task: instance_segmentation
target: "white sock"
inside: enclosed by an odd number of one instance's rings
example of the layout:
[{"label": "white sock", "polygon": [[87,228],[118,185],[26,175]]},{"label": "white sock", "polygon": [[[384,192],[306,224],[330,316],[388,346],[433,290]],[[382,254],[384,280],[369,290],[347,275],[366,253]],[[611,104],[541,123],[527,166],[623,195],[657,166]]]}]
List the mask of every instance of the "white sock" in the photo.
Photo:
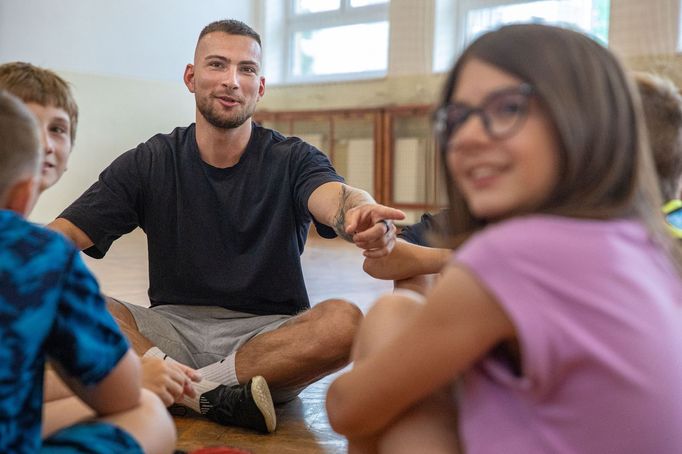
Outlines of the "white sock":
[{"label": "white sock", "polygon": [[[203,413],[209,408],[204,403],[204,412],[201,411],[201,396],[205,393],[212,390],[221,385],[226,385],[230,386],[239,384],[236,376],[235,365],[235,352],[220,361],[209,365],[198,370],[202,377],[201,382],[192,384],[196,392],[196,397],[192,398],[184,395],[180,403],[198,413]],[[177,362],[157,347],[153,346],[144,353],[143,357],[155,357],[170,362]]]},{"label": "white sock", "polygon": [[204,379],[229,386],[233,386],[239,384],[236,374],[235,363],[235,351],[222,360],[199,369],[198,371]]},{"label": "white sock", "polygon": [[221,385],[221,384],[204,379],[198,383],[193,383],[194,388],[196,391],[196,397],[192,398],[185,395],[180,402],[180,404],[188,407],[194,411],[201,414],[205,412],[201,412],[201,396],[205,393],[212,390]]},{"label": "white sock", "polygon": [[143,357],[154,357],[159,358],[165,361],[168,361],[177,362],[166,354],[156,346],[154,346],[149,349],[143,354]]}]

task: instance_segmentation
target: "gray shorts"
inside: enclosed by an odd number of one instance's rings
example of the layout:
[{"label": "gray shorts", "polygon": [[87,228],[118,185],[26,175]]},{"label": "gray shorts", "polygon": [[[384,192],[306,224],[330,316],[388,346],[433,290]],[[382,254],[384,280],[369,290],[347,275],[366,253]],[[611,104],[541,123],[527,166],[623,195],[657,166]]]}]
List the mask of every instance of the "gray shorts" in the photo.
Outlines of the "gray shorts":
[{"label": "gray shorts", "polygon": [[177,361],[193,368],[200,368],[221,360],[235,351],[245,343],[256,336],[276,329],[294,316],[287,315],[267,315],[263,316],[233,311],[221,307],[211,306],[192,306],[164,305],[148,308],[118,300],[114,300],[125,306],[133,314],[139,331],[166,354]]}]

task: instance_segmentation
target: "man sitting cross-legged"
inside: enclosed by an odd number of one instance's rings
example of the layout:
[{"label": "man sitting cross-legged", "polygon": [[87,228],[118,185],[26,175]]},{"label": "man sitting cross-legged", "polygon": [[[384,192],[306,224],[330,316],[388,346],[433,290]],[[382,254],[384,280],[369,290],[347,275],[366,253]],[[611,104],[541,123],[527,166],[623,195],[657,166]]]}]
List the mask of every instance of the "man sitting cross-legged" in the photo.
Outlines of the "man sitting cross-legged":
[{"label": "man sitting cross-legged", "polygon": [[261,71],[260,36],[241,21],[227,20],[211,23],[200,33],[193,64],[187,64],[183,80],[196,101],[196,124],[159,135],[120,156],[100,174],[100,179],[50,225],[65,234],[90,256],[103,257],[114,240],[138,226],[148,235],[151,309],[111,299],[108,306],[140,355],[159,357],[197,368],[204,379],[196,385],[197,398],[185,397],[181,403],[215,421],[269,432],[275,429],[276,421],[272,400],[282,403],[295,397],[304,387],[347,364],[354,334],[362,315],[357,306],[339,299],[324,301],[310,308],[300,260],[311,220],[323,237],[340,236],[364,249],[365,256],[380,257],[390,252],[395,240],[395,228],[390,221],[405,217],[401,211],[377,204],[367,193],[346,185],[322,152],[297,138],[289,138],[253,123],[251,117],[266,88]]}]

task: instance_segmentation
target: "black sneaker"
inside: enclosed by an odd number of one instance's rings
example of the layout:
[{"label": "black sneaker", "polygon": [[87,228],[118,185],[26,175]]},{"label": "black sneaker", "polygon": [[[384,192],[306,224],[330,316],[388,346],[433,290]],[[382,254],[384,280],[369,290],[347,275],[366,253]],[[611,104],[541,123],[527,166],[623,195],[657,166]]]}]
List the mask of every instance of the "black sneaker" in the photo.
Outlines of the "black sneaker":
[{"label": "black sneaker", "polygon": [[229,387],[222,385],[201,395],[200,402],[202,413],[211,420],[223,425],[243,427],[265,433],[273,432],[276,427],[276,416],[272,399],[267,383],[262,376],[255,376],[246,384]]}]

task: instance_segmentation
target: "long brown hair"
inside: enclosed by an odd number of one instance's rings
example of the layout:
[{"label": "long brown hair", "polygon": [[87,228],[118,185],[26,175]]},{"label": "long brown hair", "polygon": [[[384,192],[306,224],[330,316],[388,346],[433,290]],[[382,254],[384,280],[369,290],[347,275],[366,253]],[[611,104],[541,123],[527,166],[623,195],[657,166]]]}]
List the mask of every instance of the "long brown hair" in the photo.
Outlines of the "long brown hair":
[{"label": "long brown hair", "polygon": [[[609,50],[581,33],[556,27],[536,24],[517,24],[503,27],[480,37],[464,51],[447,78],[442,100],[443,106],[449,102],[456,88],[462,68],[470,60],[477,59],[494,66],[532,85],[556,129],[559,142],[559,181],[538,212],[581,218],[600,219],[631,217],[639,219],[646,225],[654,238],[668,249],[682,271],[682,255],[666,230],[661,208],[662,204],[642,118],[639,98],[632,82],[617,59]],[[450,230],[453,238],[463,239],[486,222],[473,216],[446,169],[445,176],[451,208]],[[445,163],[446,145],[441,143],[441,159]]]}]

